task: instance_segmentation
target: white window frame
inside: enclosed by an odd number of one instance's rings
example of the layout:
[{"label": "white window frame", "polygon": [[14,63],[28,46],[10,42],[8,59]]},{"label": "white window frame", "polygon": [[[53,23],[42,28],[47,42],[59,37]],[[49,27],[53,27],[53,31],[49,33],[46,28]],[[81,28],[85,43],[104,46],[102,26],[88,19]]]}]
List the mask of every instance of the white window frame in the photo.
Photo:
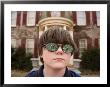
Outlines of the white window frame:
[{"label": "white window frame", "polygon": [[17,46],[17,40],[15,39],[11,39],[11,44],[13,48],[16,48]]},{"label": "white window frame", "polygon": [[60,17],[61,16],[61,12],[59,11],[51,11],[51,17]]},{"label": "white window frame", "polygon": [[16,11],[12,11],[11,14],[11,27],[16,27],[17,17],[17,12]]},{"label": "white window frame", "polygon": [[26,39],[26,53],[34,53],[34,39]]},{"label": "white window frame", "polygon": [[96,11],[97,22],[97,26],[100,26],[100,11]]},{"label": "white window frame", "polygon": [[77,20],[77,25],[84,26],[86,25],[86,15],[85,11],[78,11],[76,12]]},{"label": "white window frame", "polygon": [[36,11],[27,11],[27,26],[35,26],[36,13]]},{"label": "white window frame", "polygon": [[[80,39],[79,42],[79,56],[81,59],[82,53],[83,52],[85,52],[83,51],[87,49],[87,39]],[[85,46],[83,47],[81,47],[81,44],[84,44],[85,42]],[[84,41],[84,43],[81,43],[81,41]]]}]

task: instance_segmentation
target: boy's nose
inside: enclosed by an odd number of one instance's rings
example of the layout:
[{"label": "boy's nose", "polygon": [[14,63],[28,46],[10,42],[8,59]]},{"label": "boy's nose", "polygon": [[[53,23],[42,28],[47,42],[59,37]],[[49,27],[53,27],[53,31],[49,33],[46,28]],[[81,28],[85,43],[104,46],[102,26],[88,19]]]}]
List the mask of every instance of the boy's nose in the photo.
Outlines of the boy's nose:
[{"label": "boy's nose", "polygon": [[61,47],[60,46],[56,52],[56,54],[63,54],[63,51]]}]

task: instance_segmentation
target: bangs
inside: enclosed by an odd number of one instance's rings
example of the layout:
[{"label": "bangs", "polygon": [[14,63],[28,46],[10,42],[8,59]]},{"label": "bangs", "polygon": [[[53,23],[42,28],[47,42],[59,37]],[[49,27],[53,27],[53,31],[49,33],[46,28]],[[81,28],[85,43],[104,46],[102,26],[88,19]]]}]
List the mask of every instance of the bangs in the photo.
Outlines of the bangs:
[{"label": "bangs", "polygon": [[46,31],[44,36],[43,39],[43,44],[49,43],[53,43],[66,44],[71,44],[71,39],[72,39],[68,31],[63,29],[51,29],[47,31]]}]

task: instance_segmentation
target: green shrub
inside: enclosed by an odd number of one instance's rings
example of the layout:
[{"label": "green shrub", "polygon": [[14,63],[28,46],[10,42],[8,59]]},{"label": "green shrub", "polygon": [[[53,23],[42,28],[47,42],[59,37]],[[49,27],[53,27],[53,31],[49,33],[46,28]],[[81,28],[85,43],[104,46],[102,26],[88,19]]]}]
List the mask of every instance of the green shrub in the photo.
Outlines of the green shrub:
[{"label": "green shrub", "polygon": [[[25,49],[21,47],[20,47],[15,50],[14,51],[15,52],[10,52],[12,53],[11,58],[11,68],[14,69],[25,70],[29,71],[28,70],[32,69],[32,65],[30,59],[31,57],[32,59],[32,54],[28,53],[29,54],[26,54]],[[11,47],[12,51],[13,51],[13,47],[12,49]]]},{"label": "green shrub", "polygon": [[82,60],[80,64],[80,68],[82,69],[95,71],[100,70],[100,49],[98,48],[91,48],[93,49],[87,50],[84,52],[82,54],[81,60]]}]

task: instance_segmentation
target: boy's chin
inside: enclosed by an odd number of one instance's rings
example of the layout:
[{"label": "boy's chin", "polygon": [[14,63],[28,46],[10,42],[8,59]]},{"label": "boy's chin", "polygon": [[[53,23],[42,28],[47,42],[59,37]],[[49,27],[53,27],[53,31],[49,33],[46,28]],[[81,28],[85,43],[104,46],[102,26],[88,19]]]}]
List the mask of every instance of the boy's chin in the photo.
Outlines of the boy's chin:
[{"label": "boy's chin", "polygon": [[66,67],[66,65],[62,64],[56,64],[58,65],[54,65],[53,68],[56,69],[61,69]]}]

